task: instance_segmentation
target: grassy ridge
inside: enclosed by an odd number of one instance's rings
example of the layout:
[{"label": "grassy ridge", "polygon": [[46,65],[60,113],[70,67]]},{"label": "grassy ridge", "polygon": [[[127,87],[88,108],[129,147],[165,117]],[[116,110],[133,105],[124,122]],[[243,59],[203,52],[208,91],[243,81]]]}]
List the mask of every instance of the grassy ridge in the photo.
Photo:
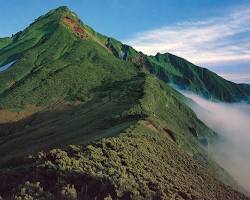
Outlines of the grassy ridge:
[{"label": "grassy ridge", "polygon": [[5,198],[9,198],[9,191],[17,199],[22,199],[26,198],[35,199],[169,199],[173,198],[186,199],[201,199],[205,198],[214,199],[247,199],[245,196],[220,183],[209,171],[178,148],[166,135],[155,132],[142,125],[138,125],[132,129],[129,129],[120,136],[115,138],[104,139],[99,142],[91,144],[85,147],[72,145],[65,150],[55,149],[48,152],[41,152],[36,156],[31,156],[25,160],[21,166],[1,173],[0,180],[8,184],[0,186],[0,191]]},{"label": "grassy ridge", "polygon": [[[76,14],[72,12],[66,7],[61,7],[51,11],[47,14],[38,18],[30,27],[8,39],[2,39],[5,48],[0,49],[0,66],[15,60],[19,61],[13,67],[5,72],[0,74],[0,92],[3,92],[14,86],[27,77],[29,73],[33,73],[38,68],[49,67],[53,62],[57,61],[63,65],[66,61],[66,57],[68,62],[73,65],[77,65],[82,62],[86,62],[87,59],[90,63],[96,61],[102,62],[96,54],[104,54],[106,50],[106,60],[112,60],[108,54],[112,54],[119,59],[134,63],[138,66],[143,66],[152,73],[157,75],[159,78],[168,83],[174,83],[179,87],[184,88],[208,98],[229,102],[242,101],[242,100],[249,101],[250,85],[236,84],[226,80],[218,76],[214,73],[206,69],[194,65],[186,60],[170,54],[158,54],[155,56],[148,56],[136,51],[131,47],[123,44],[116,40],[100,34],[96,32],[90,27],[86,25],[77,18]],[[79,25],[87,34],[88,38],[84,41],[71,34],[72,30],[63,23],[64,16],[76,21]],[[91,51],[86,56],[89,58],[81,58],[81,52],[86,52]],[[73,56],[66,56],[70,54]],[[116,65],[119,63],[112,63]]]},{"label": "grassy ridge", "polygon": [[[138,76],[128,80],[112,83],[108,83],[93,90],[88,101],[84,102],[72,102],[60,101],[54,104],[44,108],[41,111],[30,116],[25,119],[12,123],[7,123],[0,125],[1,131],[1,144],[0,149],[1,159],[0,163],[4,163],[11,160],[16,157],[24,156],[30,153],[34,153],[42,149],[49,149],[55,147],[63,147],[69,144],[85,144],[90,142],[90,141],[117,134],[122,130],[134,123],[137,118],[141,118],[144,116],[139,113],[134,115],[128,112],[132,108],[137,104],[139,99],[142,95],[142,89],[144,80],[143,76]],[[10,152],[7,154],[4,152]]]},{"label": "grassy ridge", "polygon": [[[0,194],[7,199],[164,199],[177,198],[188,199],[223,199],[227,198],[246,199],[243,195],[230,188],[240,189],[235,181],[207,155],[205,148],[219,136],[203,124],[185,103],[186,98],[154,76],[149,74],[147,70],[168,82],[175,77],[187,77],[188,82],[197,93],[210,85],[200,78],[198,68],[177,59],[171,60],[167,57],[147,57],[114,39],[103,36],[81,22],[74,13],[65,7],[60,7],[39,18],[25,30],[13,36],[9,44],[0,49],[0,66],[14,60],[18,60],[12,67],[0,74],[0,98],[1,114],[12,112],[13,119],[3,122],[0,115],[0,162],[1,166],[0,181],[7,184],[0,185]],[[214,89],[214,98],[225,98],[228,93],[227,88],[221,88],[221,97]],[[64,24],[65,16],[77,26],[75,27]],[[83,30],[86,37],[81,37],[75,30]],[[248,90],[248,85],[242,85],[244,90]],[[168,80],[163,78],[169,76]],[[226,186],[223,182],[231,186]]]},{"label": "grassy ridge", "polygon": [[[88,99],[88,92],[92,89],[104,83],[104,82],[129,79],[136,72],[136,68],[131,64],[124,62],[110,55],[110,52],[103,48],[94,40],[90,39],[82,40],[74,36],[71,32],[59,19],[68,14],[68,10],[64,11],[60,10],[46,15],[25,31],[18,37],[24,37],[27,41],[26,33],[30,37],[39,37],[34,33],[37,29],[42,30],[42,36],[39,35],[40,41],[34,45],[33,42],[26,51],[19,52],[19,48],[12,48],[12,45],[8,46],[11,51],[4,52],[1,56],[8,60],[18,54],[22,55],[18,60],[13,67],[0,75],[1,91],[2,91],[0,104],[3,108],[22,107],[27,104],[37,104],[39,105],[51,103],[61,99],[72,100],[77,100],[84,101]],[[47,24],[56,24],[53,31],[48,38]],[[23,47],[17,41],[16,45]]]},{"label": "grassy ridge", "polygon": [[[16,159],[14,164],[8,164],[8,168],[1,169],[0,180],[8,184],[0,185],[0,194],[7,199],[14,195],[16,199],[28,197],[42,199],[95,199],[111,198],[116,199],[168,199],[172,197],[179,198],[198,198],[223,199],[227,196],[242,199],[247,198],[218,181],[211,173],[216,173],[219,178],[234,186],[237,185],[223,170],[210,160],[201,146],[200,139],[212,140],[214,133],[201,123],[187,106],[181,102],[182,96],[152,76],[142,75],[124,83],[107,86],[96,92],[103,97],[101,105],[110,97],[103,94],[108,90],[111,94],[111,101],[102,107],[96,102],[78,107],[74,110],[64,108],[62,113],[42,117],[42,114],[38,115],[25,132],[21,132],[19,137],[14,135],[6,140],[7,145],[2,144],[0,152],[6,152],[2,147],[13,146],[13,141],[18,141],[15,146],[21,143],[27,147],[23,156],[33,152],[34,156],[29,156],[24,159]],[[56,149],[35,154],[40,149],[45,149],[47,144],[51,144],[50,148],[64,146],[64,149]],[[48,131],[47,123],[54,119],[52,131]],[[9,155],[18,155],[16,150],[8,149]],[[68,114],[71,119],[74,112],[73,121],[66,123],[69,119]],[[190,128],[194,128],[198,135],[194,135]],[[65,149],[66,144],[79,144],[76,146],[72,145]],[[201,178],[204,184],[198,184]],[[143,87],[135,89],[135,85]],[[95,105],[99,109],[91,109]],[[95,100],[100,102],[100,96]],[[88,108],[87,115],[84,107]],[[3,160],[7,157],[2,154]],[[65,124],[60,123],[61,118]],[[50,133],[49,138],[45,132]],[[128,107],[130,101],[132,106]],[[95,121],[93,123],[91,115]],[[43,125],[46,129],[41,129]],[[104,137],[109,138],[99,140]]]}]

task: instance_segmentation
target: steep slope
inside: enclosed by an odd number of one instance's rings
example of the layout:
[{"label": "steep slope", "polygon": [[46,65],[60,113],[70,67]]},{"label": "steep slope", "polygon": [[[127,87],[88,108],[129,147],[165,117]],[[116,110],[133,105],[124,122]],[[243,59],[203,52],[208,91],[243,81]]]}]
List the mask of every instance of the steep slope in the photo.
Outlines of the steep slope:
[{"label": "steep slope", "polygon": [[[74,19],[74,14],[66,8],[63,7],[40,18],[29,27],[18,35],[16,41],[1,50],[0,55],[0,59],[3,65],[16,59],[16,62],[7,70],[0,74],[0,90],[2,93],[0,103],[2,107],[21,107],[26,104],[45,104],[63,99],[72,100],[79,100],[83,101],[88,98],[88,91],[108,81],[129,79],[135,73],[136,69],[131,64],[125,63],[120,60],[110,56],[111,53],[97,42],[90,37],[86,38],[81,38],[73,34],[68,25],[63,20],[68,16]],[[81,94],[77,91],[81,90]]]},{"label": "steep slope", "polygon": [[168,82],[175,84],[182,89],[190,90],[203,96],[207,98],[217,99],[223,101],[229,102],[240,101],[249,101],[250,94],[249,92],[250,86],[245,84],[245,88],[242,84],[236,84],[232,82],[226,80],[214,73],[205,68],[198,67],[184,59],[178,57],[168,53],[164,54],[159,54],[159,53],[155,56],[150,56],[149,58],[150,66],[149,70],[154,74],[156,74],[162,79]]},{"label": "steep slope", "polygon": [[[62,60],[63,63],[66,60],[72,64],[72,57],[66,55],[79,52],[84,48],[92,49],[92,59],[101,62],[95,55],[95,49],[102,50],[102,53],[106,53],[112,54],[120,60],[131,62],[139,66],[143,66],[152,73],[157,75],[161,79],[168,83],[172,83],[183,89],[184,88],[205,97],[228,102],[245,101],[249,101],[250,93],[250,86],[246,84],[238,84],[228,81],[208,70],[194,65],[186,60],[168,53],[164,54],[158,54],[155,56],[148,56],[136,51],[131,47],[116,40],[100,34],[96,32],[90,27],[84,24],[77,18],[76,14],[71,11],[66,7],[60,7],[59,9],[51,11],[44,16],[40,17],[29,27],[23,31],[16,34],[11,38],[3,38],[0,42],[0,66],[3,66],[13,61],[16,61],[12,68],[17,68],[14,70],[8,70],[4,75],[0,74],[2,82],[0,82],[0,92],[3,92],[21,80],[23,81],[28,74],[44,65],[50,65],[55,61]],[[22,68],[17,66],[20,65],[28,65],[32,68]],[[78,64],[85,58],[78,58]],[[66,50],[75,50],[77,47],[78,51],[70,52]],[[85,44],[77,42],[78,40],[85,41]],[[74,32],[73,36],[70,32]],[[99,48],[101,45],[102,49]]]},{"label": "steep slope", "polygon": [[12,42],[12,38],[8,37],[4,38],[0,38],[0,49],[3,48]]},{"label": "steep slope", "polygon": [[246,84],[237,84],[227,80],[219,76],[215,73],[205,68],[200,67],[195,65],[184,59],[176,56],[169,53],[162,54],[158,53],[154,56],[147,56],[140,52],[135,51],[132,47],[123,44],[116,41],[116,46],[118,46],[116,52],[121,52],[119,57],[125,60],[132,62],[137,65],[145,67],[150,73],[155,74],[159,78],[167,83],[173,84],[181,89],[183,89],[191,91],[206,98],[228,102],[250,101],[250,85]]},{"label": "steep slope", "polygon": [[219,76],[215,73],[205,68],[200,67],[195,65],[184,59],[176,56],[169,53],[162,54],[158,53],[154,56],[147,56],[142,53],[137,51],[131,47],[111,38],[108,38],[105,44],[112,52],[115,56],[119,58],[133,63],[138,66],[145,67],[150,73],[155,74],[159,78],[167,83],[174,84],[179,88],[191,91],[206,98],[228,102],[250,101],[250,85],[246,84],[237,84],[233,82],[227,80]]},{"label": "steep slope", "polygon": [[13,36],[10,42],[0,49],[0,66],[5,66],[11,63],[8,69],[0,73],[0,162],[1,166],[0,179],[3,184],[0,185],[0,194],[6,199],[104,199],[168,199],[172,198],[181,199],[248,199],[243,195],[233,189],[242,189],[225,171],[212,160],[206,152],[206,147],[219,136],[203,124],[185,103],[186,98],[146,71],[144,55],[135,51],[130,47],[122,44],[114,39],[103,36],[82,23],[75,14],[65,7],[60,7],[39,18],[26,29]]}]

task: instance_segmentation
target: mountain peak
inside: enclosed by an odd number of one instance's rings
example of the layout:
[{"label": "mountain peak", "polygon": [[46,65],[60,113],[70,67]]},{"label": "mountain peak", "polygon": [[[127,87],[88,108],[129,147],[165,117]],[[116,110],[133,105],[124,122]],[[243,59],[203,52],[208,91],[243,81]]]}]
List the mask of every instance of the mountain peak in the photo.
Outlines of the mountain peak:
[{"label": "mountain peak", "polygon": [[50,10],[48,13],[40,17],[41,18],[45,16],[45,17],[52,16],[58,16],[58,18],[56,19],[60,20],[62,16],[63,18],[64,16],[73,17],[79,19],[77,15],[71,10],[70,9],[69,7],[65,6],[60,6],[60,7]]},{"label": "mountain peak", "polygon": [[[34,24],[41,26],[45,33],[52,32],[56,31],[56,26],[58,25],[62,25],[68,28],[73,33],[78,37],[82,39],[87,37],[87,33],[85,29],[86,28],[77,15],[77,14],[72,11],[66,6],[61,6],[57,8],[49,11],[49,12],[35,20],[36,21],[30,25],[29,28],[32,28]],[[38,27],[34,27],[35,29]]]},{"label": "mountain peak", "polygon": [[54,10],[66,11],[70,11],[70,9],[66,6],[61,6],[57,8]]},{"label": "mountain peak", "polygon": [[48,13],[64,13],[73,12],[66,6],[61,6],[59,7],[49,11]]}]

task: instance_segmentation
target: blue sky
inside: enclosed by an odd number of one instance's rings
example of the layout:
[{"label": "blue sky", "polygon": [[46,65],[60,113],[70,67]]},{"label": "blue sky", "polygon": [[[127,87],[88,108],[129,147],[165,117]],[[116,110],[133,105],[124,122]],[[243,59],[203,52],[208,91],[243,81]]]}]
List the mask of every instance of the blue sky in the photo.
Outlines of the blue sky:
[{"label": "blue sky", "polygon": [[195,63],[208,68],[231,80],[238,82],[250,82],[250,0],[188,0],[128,0],[124,1],[118,0],[27,0],[23,1],[19,0],[0,0],[0,12],[2,17],[0,19],[0,37],[8,36],[23,29],[27,26],[36,18],[45,13],[49,10],[62,5],[66,5],[79,15],[83,22],[91,26],[97,31],[116,38],[148,54],[154,54],[157,52],[171,52],[187,59]]}]

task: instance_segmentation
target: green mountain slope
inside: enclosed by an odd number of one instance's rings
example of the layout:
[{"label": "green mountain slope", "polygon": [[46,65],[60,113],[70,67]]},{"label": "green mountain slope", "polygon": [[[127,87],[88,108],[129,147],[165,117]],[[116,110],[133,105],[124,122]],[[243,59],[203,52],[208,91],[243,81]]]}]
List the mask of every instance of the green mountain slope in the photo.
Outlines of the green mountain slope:
[{"label": "green mountain slope", "polygon": [[4,38],[0,38],[0,49],[3,48],[12,42],[12,38],[8,37]]},{"label": "green mountain slope", "polygon": [[[0,50],[0,66],[12,63],[10,67],[0,74],[0,182],[0,195],[5,199],[169,199],[249,199],[235,190],[243,190],[232,177],[210,158],[206,151],[207,146],[219,136],[203,124],[186,104],[186,98],[148,72],[149,63],[155,59],[147,57],[114,39],[103,36],[81,22],[74,13],[65,7],[60,7],[39,18],[26,29],[13,36]],[[178,74],[178,70],[173,68],[168,74],[174,73]],[[243,85],[246,90],[249,86]]]},{"label": "green mountain slope", "polygon": [[[80,21],[75,14],[65,7],[62,7],[55,12],[51,11],[46,15],[39,18],[29,27],[23,31],[16,34],[11,38],[3,38],[0,42],[0,47],[3,46],[0,50],[0,67],[16,59],[17,61],[14,66],[16,70],[9,70],[4,75],[0,74],[0,77],[3,76],[0,88],[2,92],[9,88],[25,77],[36,69],[46,64],[51,65],[54,60],[63,59],[62,62],[68,61],[72,65],[72,53],[78,54],[84,48],[92,49],[92,60],[99,60],[95,57],[96,49],[101,53],[112,54],[121,60],[125,60],[144,67],[152,73],[157,75],[161,79],[168,83],[174,84],[178,87],[189,90],[205,97],[228,102],[245,101],[249,101],[250,93],[250,86],[246,84],[238,84],[228,81],[208,70],[194,65],[186,60],[168,53],[164,54],[158,54],[155,56],[148,56],[136,51],[131,47],[123,44],[115,39],[104,36],[96,32],[91,28]],[[84,40],[87,44],[78,43],[76,38]],[[20,65],[30,65],[32,68],[25,67],[25,69],[17,66]],[[83,58],[77,61],[80,62],[85,59]],[[69,49],[75,52],[68,52]],[[73,36],[70,32],[74,32]],[[69,54],[68,58],[66,54]]]},{"label": "green mountain slope", "polygon": [[74,17],[72,13],[67,8],[62,8],[50,13],[39,19],[28,28],[19,34],[17,39],[1,51],[0,59],[3,65],[9,63],[10,61],[17,60],[13,66],[0,75],[0,90],[2,93],[0,96],[1,100],[0,104],[4,107],[20,107],[25,104],[44,104],[64,98],[68,100],[78,99],[83,101],[88,98],[87,93],[90,90],[108,81],[128,79],[134,74],[136,69],[132,67],[127,67],[125,63],[120,60],[110,56],[111,53],[90,36],[85,39],[81,39],[73,34],[72,32],[63,22],[64,17],[69,16]]},{"label": "green mountain slope", "polygon": [[168,53],[166,54],[158,54],[155,56],[150,56],[149,58],[150,66],[149,70],[154,74],[156,74],[162,79],[168,82],[175,84],[182,89],[190,90],[207,98],[217,99],[223,101],[229,102],[240,101],[249,101],[249,92],[250,86],[245,84],[245,88],[242,84],[236,84],[232,82],[226,80],[214,73],[205,68],[198,67],[184,59],[178,57]]},{"label": "green mountain slope", "polygon": [[162,54],[158,53],[154,56],[147,56],[140,52],[135,51],[132,47],[119,43],[119,50],[117,47],[117,52],[119,51],[123,52],[124,57],[119,56],[123,59],[134,63],[140,66],[144,66],[150,73],[155,74],[159,78],[167,83],[173,84],[181,89],[183,89],[191,91],[206,98],[228,102],[234,102],[243,101],[250,102],[250,85],[246,84],[237,84],[227,80],[219,76],[215,73],[205,68],[200,67],[195,65],[184,59],[176,56],[169,53]]},{"label": "green mountain slope", "polygon": [[[239,199],[248,199],[221,183],[220,180],[236,188],[240,189],[230,176],[221,168],[211,160],[201,145],[208,145],[203,141],[210,142],[216,135],[197,119],[195,115],[182,101],[184,97],[153,77],[146,75],[141,75],[133,80],[111,86],[106,86],[96,93],[101,96],[83,105],[71,105],[59,111],[54,108],[49,111],[37,113],[29,118],[17,123],[5,124],[4,130],[15,127],[15,128],[1,137],[2,143],[0,148],[2,168],[0,175],[0,181],[7,183],[0,186],[0,192],[3,197],[9,199],[13,194],[21,198],[31,196],[35,198],[38,194],[39,199],[56,199],[65,198],[62,190],[74,190],[78,198],[101,199],[110,196],[114,199],[141,199],[162,198],[168,199],[172,197],[181,198],[198,198],[223,199],[227,197]],[[76,144],[81,146],[65,147],[70,144]],[[133,89],[140,84],[143,88]],[[56,147],[65,149],[49,150]],[[112,94],[105,94],[105,89]],[[42,150],[46,152],[36,153]],[[101,188],[101,194],[97,188]],[[203,185],[199,184],[202,179]],[[110,138],[100,140],[106,137]]]}]

